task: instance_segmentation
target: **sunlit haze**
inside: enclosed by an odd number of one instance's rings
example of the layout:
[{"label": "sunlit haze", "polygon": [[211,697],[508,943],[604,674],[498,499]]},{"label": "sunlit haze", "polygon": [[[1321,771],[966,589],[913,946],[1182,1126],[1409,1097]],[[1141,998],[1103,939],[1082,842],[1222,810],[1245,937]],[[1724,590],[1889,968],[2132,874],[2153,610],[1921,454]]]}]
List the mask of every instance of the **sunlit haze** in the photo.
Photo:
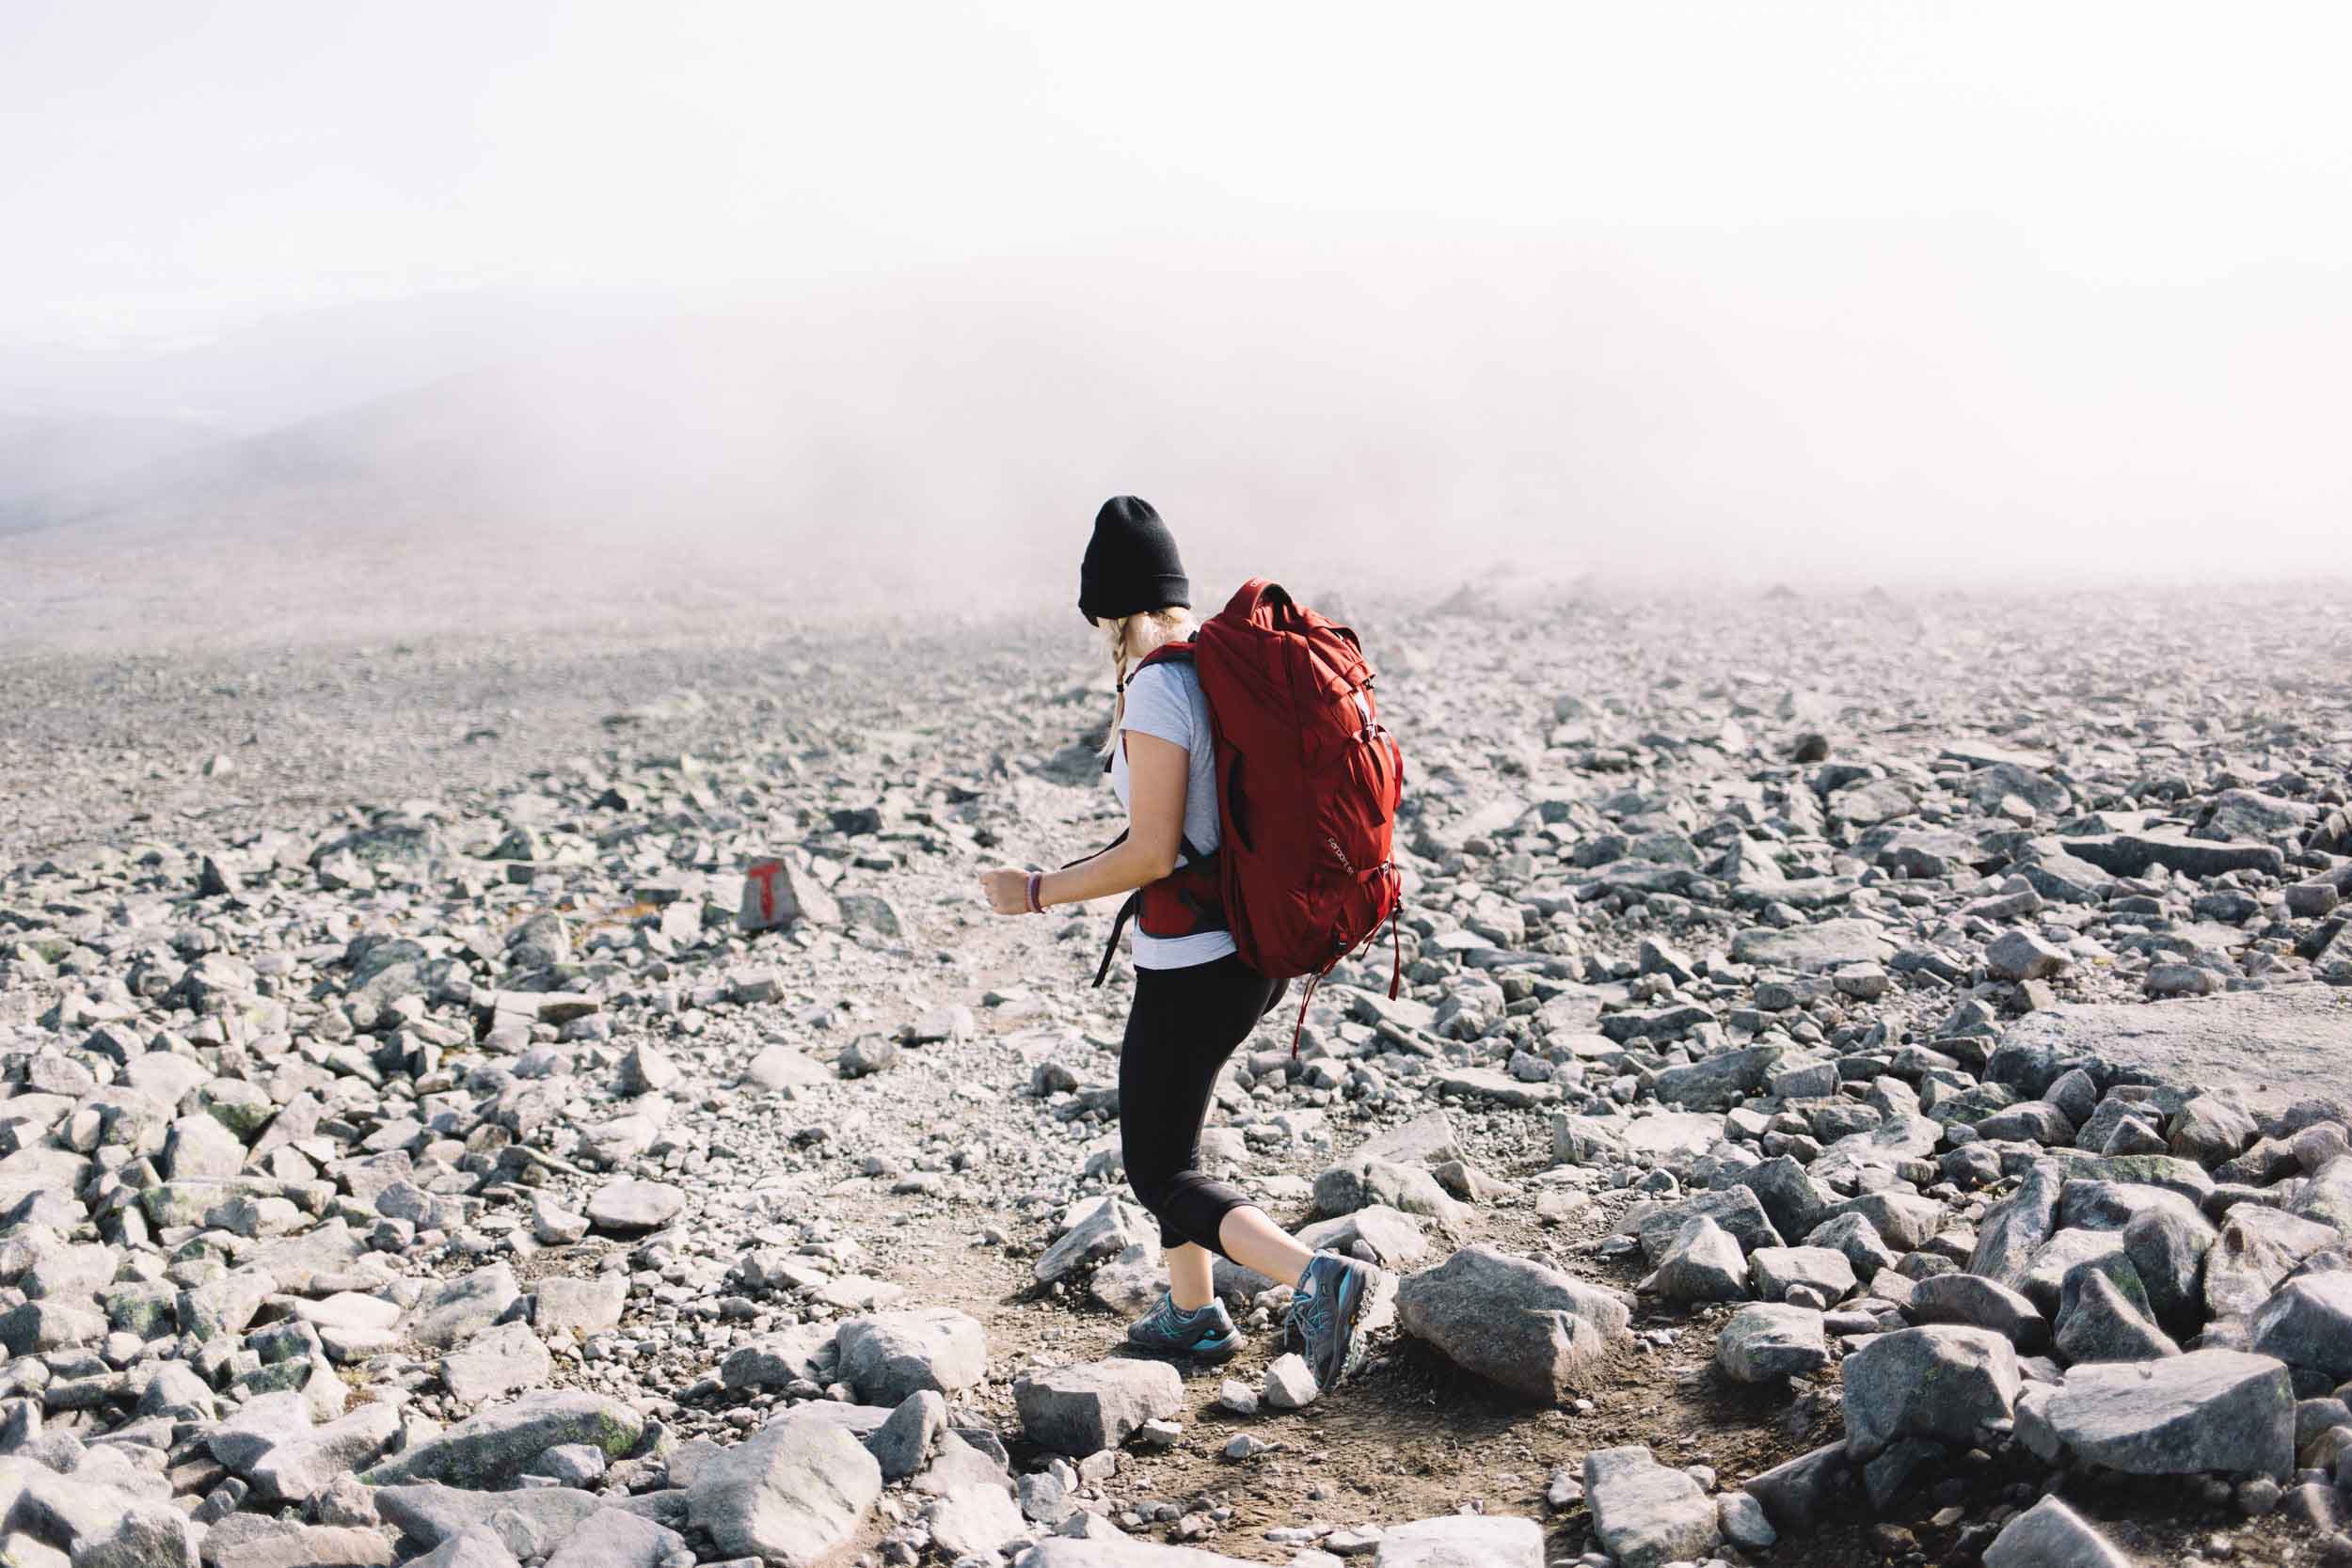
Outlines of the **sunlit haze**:
[{"label": "sunlit haze", "polygon": [[[2352,356],[2352,115],[2339,80],[2352,19],[2333,6],[1187,7],[25,4],[0,22],[0,196],[15,241],[0,251],[0,529],[31,570],[84,535],[283,537],[290,507],[322,529],[573,526],[584,550],[686,535],[724,563],[731,542],[863,534],[1004,578],[1004,593],[1059,592],[1102,494],[1143,492],[1219,559],[1363,553],[1366,575],[1444,579],[1507,561],[1549,577],[2033,587],[2055,580],[2299,577],[2352,564],[2342,367]],[[288,432],[312,468],[289,502]]]}]

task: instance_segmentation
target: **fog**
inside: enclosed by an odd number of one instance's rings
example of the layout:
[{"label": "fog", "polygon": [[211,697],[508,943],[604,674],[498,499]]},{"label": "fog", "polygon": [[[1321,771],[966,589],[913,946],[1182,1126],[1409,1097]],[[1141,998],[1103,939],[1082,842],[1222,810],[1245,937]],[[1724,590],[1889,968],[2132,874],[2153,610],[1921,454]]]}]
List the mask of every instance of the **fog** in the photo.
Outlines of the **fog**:
[{"label": "fog", "polygon": [[2341,367],[2352,356],[2352,113],[2333,79],[2352,25],[2336,8],[2113,6],[1207,7],[1174,14],[1085,7],[441,5],[375,7],[13,5],[0,46],[0,198],[21,241],[0,249],[0,616],[85,604],[91,571],[247,594],[358,572],[387,599],[451,576],[839,596],[1066,598],[1093,506],[1114,490],[1150,496],[1210,568],[1434,588],[1499,569],[1517,580],[2027,590],[2061,584],[2305,578],[2352,569]]}]

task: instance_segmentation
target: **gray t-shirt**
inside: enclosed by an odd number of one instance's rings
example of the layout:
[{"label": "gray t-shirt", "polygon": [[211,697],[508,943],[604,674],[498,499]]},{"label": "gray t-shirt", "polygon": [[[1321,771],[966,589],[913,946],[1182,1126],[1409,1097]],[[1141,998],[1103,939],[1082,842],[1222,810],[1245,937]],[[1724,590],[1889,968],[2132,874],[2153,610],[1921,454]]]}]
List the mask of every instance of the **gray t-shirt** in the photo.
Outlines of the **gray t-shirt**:
[{"label": "gray t-shirt", "polygon": [[[1205,855],[1216,850],[1220,841],[1214,744],[1208,707],[1192,664],[1171,658],[1141,669],[1129,679],[1120,727],[1184,746],[1190,755],[1184,817],[1184,837]],[[1130,924],[1133,962],[1139,968],[1172,969],[1205,963],[1238,951],[1230,932],[1221,929],[1177,938],[1152,938]],[[1113,752],[1111,779],[1121,807],[1129,805],[1130,775],[1123,741]]]}]

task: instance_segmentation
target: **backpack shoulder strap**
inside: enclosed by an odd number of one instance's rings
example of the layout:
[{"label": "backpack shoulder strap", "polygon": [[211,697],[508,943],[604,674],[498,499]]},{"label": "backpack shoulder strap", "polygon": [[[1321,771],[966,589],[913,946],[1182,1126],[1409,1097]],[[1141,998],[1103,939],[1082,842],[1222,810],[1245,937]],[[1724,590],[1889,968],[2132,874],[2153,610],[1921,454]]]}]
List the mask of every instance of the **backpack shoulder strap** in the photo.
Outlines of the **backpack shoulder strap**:
[{"label": "backpack shoulder strap", "polygon": [[1157,662],[1169,661],[1193,662],[1195,655],[1195,643],[1189,640],[1165,643],[1154,649],[1137,661],[1137,672]]}]

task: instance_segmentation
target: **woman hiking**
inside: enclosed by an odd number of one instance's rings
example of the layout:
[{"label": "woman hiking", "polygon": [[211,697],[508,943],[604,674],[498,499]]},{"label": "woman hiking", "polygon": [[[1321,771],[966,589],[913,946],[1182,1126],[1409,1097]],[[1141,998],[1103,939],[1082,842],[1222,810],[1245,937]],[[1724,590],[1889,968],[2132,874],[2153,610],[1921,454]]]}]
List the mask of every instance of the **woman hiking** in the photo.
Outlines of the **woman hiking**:
[{"label": "woman hiking", "polygon": [[1193,914],[1184,934],[1153,934],[1139,921],[1131,938],[1136,984],[1119,1061],[1121,1151],[1129,1184],[1158,1222],[1169,1279],[1157,1306],[1127,1329],[1130,1344],[1151,1353],[1224,1360],[1237,1352],[1243,1338],[1213,1288],[1214,1254],[1294,1288],[1286,1326],[1325,1390],[1343,1380],[1360,1364],[1366,1323],[1393,1283],[1374,1265],[1302,1245],[1236,1188],[1200,1172],[1198,1143],[1221,1067],[1289,990],[1246,965],[1214,899],[1215,877],[1200,868],[1221,843],[1211,714],[1193,663],[1170,657],[1136,667],[1153,650],[1191,636],[1190,586],[1171,533],[1147,501],[1122,495],[1101,507],[1081,567],[1079,607],[1090,624],[1104,627],[1118,688],[1106,768],[1130,823],[1120,840],[1093,856],[1057,872],[991,869],[980,876],[992,910],[1009,916],[1143,890],[1180,891]]}]

